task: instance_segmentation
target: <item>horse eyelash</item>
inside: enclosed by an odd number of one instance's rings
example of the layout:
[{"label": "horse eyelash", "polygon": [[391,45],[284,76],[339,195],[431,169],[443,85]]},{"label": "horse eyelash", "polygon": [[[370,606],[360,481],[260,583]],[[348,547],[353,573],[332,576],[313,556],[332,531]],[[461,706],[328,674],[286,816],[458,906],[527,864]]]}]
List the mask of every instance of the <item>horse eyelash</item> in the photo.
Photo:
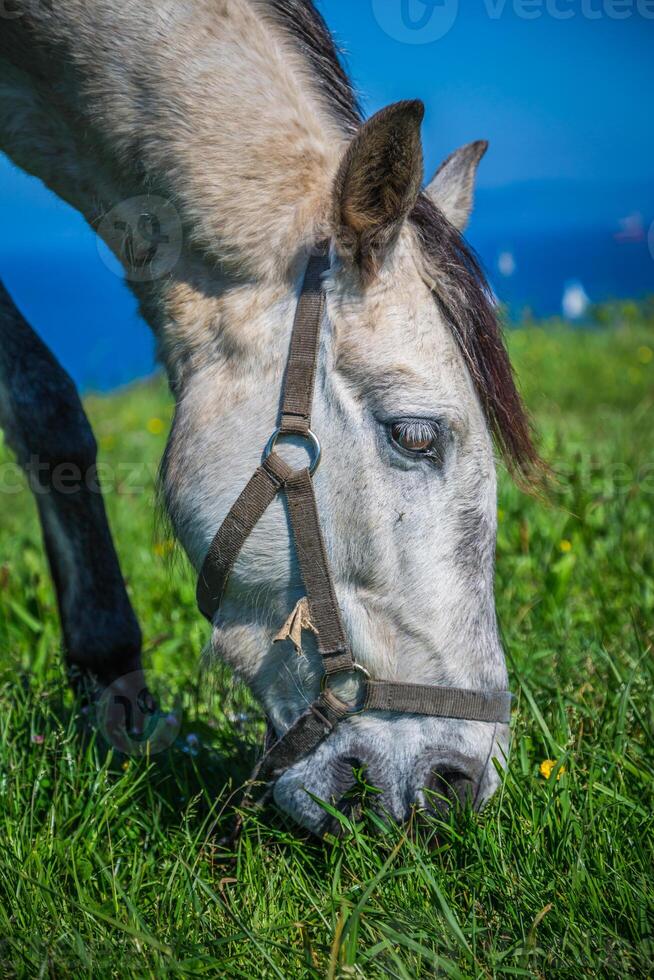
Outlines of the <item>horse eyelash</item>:
[{"label": "horse eyelash", "polygon": [[439,434],[439,428],[434,421],[423,419],[403,419],[392,422],[392,428],[400,427],[402,436],[410,434],[420,440],[432,439]]},{"label": "horse eyelash", "polygon": [[[413,457],[424,458],[440,464],[444,463],[444,430],[442,425],[435,420],[420,418],[394,419],[388,426],[390,439],[397,448],[406,455]],[[400,438],[408,434],[420,441],[429,439],[437,443],[435,448],[422,452],[407,450],[399,444],[393,434],[394,428],[400,428]]]}]

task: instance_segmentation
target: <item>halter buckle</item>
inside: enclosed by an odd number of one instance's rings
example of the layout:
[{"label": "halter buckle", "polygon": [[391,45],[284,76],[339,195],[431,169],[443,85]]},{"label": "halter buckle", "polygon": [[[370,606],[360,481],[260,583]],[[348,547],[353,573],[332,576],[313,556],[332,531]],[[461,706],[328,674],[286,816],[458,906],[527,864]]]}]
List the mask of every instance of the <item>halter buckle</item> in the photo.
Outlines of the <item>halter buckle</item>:
[{"label": "halter buckle", "polygon": [[[351,666],[343,668],[330,674],[323,674],[321,679],[320,690],[323,692],[328,689],[330,680],[343,674],[360,674],[365,682],[370,680],[371,676],[367,669],[354,661]],[[360,713],[364,710],[365,702],[365,695],[358,706],[356,703],[353,707],[348,707],[347,712],[348,715],[355,715]]]},{"label": "halter buckle", "polygon": [[263,455],[264,460],[268,458],[274,450],[279,439],[286,436],[304,440],[310,456],[309,472],[312,477],[320,463],[322,450],[320,441],[314,432],[310,429],[305,433],[282,432],[281,428],[277,427],[274,431],[267,443],[264,450]]}]

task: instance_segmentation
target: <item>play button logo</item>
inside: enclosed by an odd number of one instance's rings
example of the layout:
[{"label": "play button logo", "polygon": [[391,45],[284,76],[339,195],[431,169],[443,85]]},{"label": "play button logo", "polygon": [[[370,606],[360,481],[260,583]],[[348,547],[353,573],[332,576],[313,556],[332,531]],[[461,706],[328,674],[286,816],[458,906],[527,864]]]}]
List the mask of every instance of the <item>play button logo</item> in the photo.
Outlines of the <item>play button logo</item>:
[{"label": "play button logo", "polygon": [[432,43],[444,37],[454,25],[458,12],[458,0],[372,0],[373,13],[381,28],[397,42],[409,44],[425,44]]}]

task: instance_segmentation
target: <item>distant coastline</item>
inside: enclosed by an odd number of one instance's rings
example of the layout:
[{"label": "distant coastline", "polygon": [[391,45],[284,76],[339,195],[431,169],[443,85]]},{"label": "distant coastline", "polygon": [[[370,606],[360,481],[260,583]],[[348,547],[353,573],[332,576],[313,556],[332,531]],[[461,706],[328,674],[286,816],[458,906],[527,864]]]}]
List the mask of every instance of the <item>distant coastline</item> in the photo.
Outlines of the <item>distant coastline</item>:
[{"label": "distant coastline", "polygon": [[[518,323],[525,314],[540,318],[561,315],[564,291],[572,282],[592,303],[654,295],[654,190],[649,183],[611,185],[558,181],[543,181],[479,190],[468,237],[487,273],[497,298],[506,308],[509,320]],[[77,214],[50,195],[36,180],[4,170],[0,187],[0,275],[23,312],[83,390],[110,390],[153,372],[155,347],[149,331],[138,315],[136,302],[123,282],[102,262],[94,234]]]}]

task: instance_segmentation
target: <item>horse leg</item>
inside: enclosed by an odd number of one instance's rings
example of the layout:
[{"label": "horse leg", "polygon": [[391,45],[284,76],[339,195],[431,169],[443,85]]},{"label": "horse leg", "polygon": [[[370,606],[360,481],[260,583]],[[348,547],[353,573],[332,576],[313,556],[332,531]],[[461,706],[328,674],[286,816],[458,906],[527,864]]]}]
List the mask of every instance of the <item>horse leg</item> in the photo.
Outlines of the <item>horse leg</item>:
[{"label": "horse leg", "polygon": [[104,686],[127,674],[140,674],[141,632],[129,600],[110,533],[96,472],[96,443],[73,382],[19,312],[0,281],[0,425],[28,478],[37,502],[46,550],[55,586],[62,627],[67,664],[73,683],[80,684],[92,680]]}]

